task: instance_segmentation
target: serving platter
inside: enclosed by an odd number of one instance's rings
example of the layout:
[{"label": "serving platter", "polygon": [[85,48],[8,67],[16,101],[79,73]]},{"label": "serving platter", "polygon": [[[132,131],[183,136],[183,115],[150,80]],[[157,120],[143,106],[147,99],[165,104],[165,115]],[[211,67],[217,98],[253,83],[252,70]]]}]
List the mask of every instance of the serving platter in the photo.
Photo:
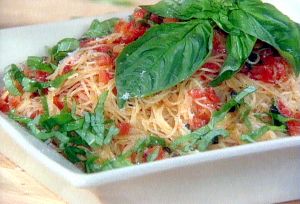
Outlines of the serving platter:
[{"label": "serving platter", "polygon": [[[49,147],[36,139],[27,131],[1,113],[0,122],[0,152],[19,165],[43,184],[66,200],[71,203],[172,203],[268,203],[299,199],[300,195],[300,137],[292,137],[279,140],[270,141],[195,154],[141,165],[88,175],[80,171],[69,162]],[[89,26],[93,18],[84,18],[60,23],[30,26],[0,30],[0,66],[2,74],[5,67],[12,63],[23,61],[29,55],[41,55],[46,54],[45,46],[51,46],[64,37],[79,37]],[[288,5],[276,0],[267,2],[273,2],[277,7],[296,21],[300,23],[300,15],[296,13],[299,8],[299,0],[290,0]],[[125,18],[128,14],[118,14],[98,17],[102,20],[116,16]]]}]

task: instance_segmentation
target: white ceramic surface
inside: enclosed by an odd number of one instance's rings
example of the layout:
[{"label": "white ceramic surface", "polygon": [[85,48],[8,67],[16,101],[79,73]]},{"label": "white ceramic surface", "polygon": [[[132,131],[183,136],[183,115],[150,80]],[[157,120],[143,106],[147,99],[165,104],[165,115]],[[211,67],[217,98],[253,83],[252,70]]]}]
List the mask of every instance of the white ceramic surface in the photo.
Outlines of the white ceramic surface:
[{"label": "white ceramic surface", "polygon": [[[0,113],[0,152],[3,153],[37,179],[70,203],[100,203],[100,199],[104,203],[269,203],[300,199],[300,137],[295,137],[207,152],[159,161],[147,164],[87,175],[81,172],[70,163],[50,148],[33,137],[25,130],[17,124],[9,120],[4,115]],[[52,24],[31,26],[0,30],[0,63],[1,73],[8,64],[24,61],[28,55],[40,55],[45,54],[45,45],[51,46],[64,37],[78,37],[87,29],[93,18],[87,18]],[[299,0],[268,0],[300,23],[300,14],[296,13],[300,10]],[[102,19],[114,16],[125,17],[125,13],[100,18]]]}]

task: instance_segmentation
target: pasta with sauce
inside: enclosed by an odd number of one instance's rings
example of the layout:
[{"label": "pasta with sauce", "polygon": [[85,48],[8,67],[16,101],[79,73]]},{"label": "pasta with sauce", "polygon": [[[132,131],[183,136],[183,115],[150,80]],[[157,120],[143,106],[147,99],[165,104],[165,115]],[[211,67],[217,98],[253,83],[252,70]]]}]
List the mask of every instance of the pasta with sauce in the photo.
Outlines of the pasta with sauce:
[{"label": "pasta with sauce", "polygon": [[[1,91],[0,107],[2,112],[6,112],[14,119],[27,127],[36,134],[39,139],[46,141],[70,160],[90,172],[104,170],[130,164],[136,164],[181,155],[184,151],[177,151],[168,146],[182,136],[190,134],[210,124],[215,112],[249,86],[257,88],[255,92],[244,98],[242,102],[229,109],[224,119],[213,127],[227,131],[228,136],[215,135],[209,143],[206,149],[215,149],[240,145],[250,141],[240,137],[249,134],[253,140],[260,141],[292,136],[300,134],[300,78],[293,73],[291,65],[279,53],[276,49],[264,42],[258,40],[251,54],[239,72],[216,87],[211,87],[210,82],[219,75],[227,57],[226,41],[228,34],[218,28],[214,28],[211,54],[193,75],[174,86],[146,97],[136,97],[128,100],[123,109],[118,104],[118,92],[115,75],[117,58],[128,45],[140,38],[151,29],[152,24],[168,24],[177,23],[182,20],[174,18],[166,18],[159,16],[144,9],[137,9],[130,21],[118,20],[114,26],[114,31],[107,35],[101,37],[80,39],[80,45],[60,60],[52,73],[41,71],[27,62],[17,65],[24,76],[40,83],[42,88],[29,91],[16,77],[14,84],[21,94],[13,95],[9,89],[5,88]],[[68,77],[57,87],[46,84],[68,74]],[[96,112],[101,105],[99,98],[106,94],[103,104],[103,117]],[[109,138],[100,144],[95,138],[101,134]],[[72,119],[62,119],[61,115],[67,115],[68,111],[76,116]],[[52,63],[53,57],[42,58],[42,64]],[[103,130],[93,126],[93,120],[103,125]],[[31,125],[37,118],[41,123],[35,126]],[[61,119],[72,123],[73,130],[70,125],[59,121]],[[250,131],[263,130],[254,136]],[[279,128],[264,128],[270,124]],[[39,119],[48,114],[49,119]],[[145,146],[137,148],[139,142]],[[198,150],[192,147],[189,152]],[[51,128],[52,134],[48,132]],[[66,137],[67,142],[63,143]]]}]

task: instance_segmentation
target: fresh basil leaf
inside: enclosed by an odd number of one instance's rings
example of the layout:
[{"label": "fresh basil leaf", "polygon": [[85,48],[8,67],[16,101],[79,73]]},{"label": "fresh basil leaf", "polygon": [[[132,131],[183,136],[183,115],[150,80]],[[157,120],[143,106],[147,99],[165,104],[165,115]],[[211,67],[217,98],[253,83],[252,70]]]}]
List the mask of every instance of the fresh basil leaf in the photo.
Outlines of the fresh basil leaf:
[{"label": "fresh basil leaf", "polygon": [[80,157],[82,156],[85,157],[86,155],[86,151],[83,149],[79,147],[73,146],[66,146],[64,150],[64,154],[66,155],[67,159],[73,163],[77,163],[82,161],[84,159]]},{"label": "fresh basil leaf", "polygon": [[160,149],[160,147],[158,146],[156,146],[152,154],[147,155],[147,162],[151,162],[156,160],[159,155]]},{"label": "fresh basil leaf", "polygon": [[246,135],[242,135],[241,138],[242,141],[250,143],[253,143],[267,132],[271,130],[272,131],[284,132],[286,131],[286,127],[283,125],[281,126],[264,126],[258,129],[257,129]]},{"label": "fresh basil leaf", "polygon": [[49,117],[49,108],[47,100],[47,97],[46,96],[42,96],[41,98],[41,102],[43,106],[44,114],[46,117]]},{"label": "fresh basil leaf", "polygon": [[244,122],[247,127],[250,130],[248,131],[252,131],[253,128],[252,125],[251,121],[249,119],[249,115],[251,111],[251,107],[247,104],[245,103],[239,110],[240,117],[242,122]]},{"label": "fresh basil leaf", "polygon": [[118,102],[120,107],[124,106],[125,101],[131,98],[148,96],[171,87],[188,78],[203,64],[205,60],[210,54],[212,47],[212,43],[213,31],[212,27],[208,21],[196,20],[186,22],[157,25],[150,29],[145,35],[129,45],[125,48],[117,59],[116,78],[116,84],[118,92]]},{"label": "fresh basil leaf", "polygon": [[238,34],[230,33],[227,39],[227,47],[228,55],[222,67],[221,71],[217,77],[209,84],[213,86],[217,86],[219,85],[224,81],[229,79],[242,68],[242,66],[245,62],[251,53],[256,42],[256,38],[247,34],[241,32]]},{"label": "fresh basil leaf", "polygon": [[222,136],[223,137],[227,137],[229,136],[229,132],[223,129],[215,129],[213,130],[208,133],[203,137],[199,140],[198,145],[198,149],[199,151],[203,151],[207,150],[208,147],[216,137]]},{"label": "fresh basil leaf", "polygon": [[229,20],[236,28],[265,42],[271,45],[279,51],[282,56],[286,58],[293,67],[297,76],[300,72],[300,33],[296,23],[292,21],[278,10],[272,5],[258,1],[251,1],[239,0],[238,5],[239,9],[233,10],[229,15]]},{"label": "fresh basil leaf", "polygon": [[8,114],[8,117],[13,120],[22,124],[26,125],[33,120],[30,118],[24,117],[17,115],[15,110],[11,110]]},{"label": "fresh basil leaf", "polygon": [[80,41],[74,38],[65,38],[57,43],[51,50],[51,55],[53,59],[56,63],[63,59],[67,56],[67,54],[79,48],[80,46]]},{"label": "fresh basil leaf", "polygon": [[104,105],[108,95],[108,92],[102,93],[95,109],[95,113],[91,118],[91,125],[93,129],[96,133],[97,135],[96,140],[96,144],[101,145],[103,145],[105,137],[104,132],[105,134],[105,130],[104,121],[105,123],[104,114]]},{"label": "fresh basil leaf", "polygon": [[199,19],[210,19],[215,17],[221,12],[225,12],[231,9],[235,9],[236,7],[234,1],[230,0],[189,0],[181,1],[167,0],[163,0],[153,5],[140,6],[143,8],[151,12],[163,17],[176,18],[184,20],[188,20],[196,18]]},{"label": "fresh basil leaf", "polygon": [[16,96],[20,96],[22,95],[20,91],[18,89],[15,84],[15,80],[19,81],[21,84],[21,79],[19,79],[23,77],[23,74],[19,68],[14,64],[13,64],[6,68],[6,71],[3,78],[4,83],[5,87],[9,92],[11,95]]},{"label": "fresh basil leaf", "polygon": [[106,144],[106,145],[111,143],[112,139],[119,134],[120,130],[114,125],[112,125],[108,130],[108,131],[104,140],[104,144]]},{"label": "fresh basil leaf", "polygon": [[24,77],[21,84],[24,90],[24,91],[32,93],[37,91],[43,89],[43,87],[42,83],[39,82],[32,79],[30,79],[26,77]]},{"label": "fresh basil leaf", "polygon": [[105,171],[114,169],[128,166],[131,166],[132,164],[128,159],[123,157],[123,155],[120,156],[115,159],[109,160],[108,160],[103,163],[100,168],[101,171]]},{"label": "fresh basil leaf", "polygon": [[212,128],[219,122],[223,120],[228,112],[229,112],[231,108],[235,107],[237,105],[242,103],[245,97],[255,92],[256,90],[257,89],[253,86],[249,86],[236,95],[234,98],[230,99],[230,101],[223,105],[220,109],[220,110],[214,112],[211,120],[209,124],[208,125]]},{"label": "fresh basil leaf", "polygon": [[82,129],[84,121],[84,119],[78,119],[78,120],[71,122],[70,122],[66,124],[61,126],[60,130],[64,132],[68,132],[77,130]]},{"label": "fresh basil leaf", "polygon": [[135,146],[134,146],[132,151],[135,152],[139,153],[144,152],[145,149],[152,146],[160,146],[165,147],[166,145],[166,144],[165,140],[159,137],[153,136],[148,136],[148,137],[140,139],[136,142]]},{"label": "fresh basil leaf", "polygon": [[183,151],[184,153],[192,151],[196,148],[197,148],[201,151],[210,144],[211,141],[217,136],[222,136],[226,137],[228,135],[225,130],[216,130],[216,128],[217,124],[223,120],[226,116],[229,111],[234,107],[242,103],[244,98],[250,94],[256,91],[256,87],[250,86],[243,90],[235,96],[222,106],[219,110],[214,112],[210,121],[208,124],[202,127],[187,135],[182,136],[178,138],[171,143],[171,148],[175,151],[177,151],[178,146],[183,146]]},{"label": "fresh basil leaf", "polygon": [[87,173],[92,173],[101,171],[101,165],[97,163],[98,157],[94,156],[89,158],[85,161],[85,168]]},{"label": "fresh basil leaf", "polygon": [[59,76],[52,81],[48,82],[49,85],[47,86],[57,88],[61,87],[66,80],[71,76],[75,73],[74,72],[70,72],[65,74],[64,74],[60,76]]},{"label": "fresh basil leaf", "polygon": [[33,70],[37,70],[46,72],[51,73],[54,71],[53,66],[51,66],[51,64],[44,63],[44,58],[42,57],[33,56],[29,56],[27,59],[26,63],[28,67]]},{"label": "fresh basil leaf", "polygon": [[200,17],[204,18],[210,15],[208,15],[203,14],[207,11],[208,12],[212,10],[213,10],[211,4],[211,0],[191,0],[181,1],[167,0],[163,0],[156,3],[158,4],[141,6],[143,8],[147,10],[152,13],[154,13],[160,16],[165,17],[172,18],[176,18],[184,20],[188,20],[196,17],[198,18]]},{"label": "fresh basil leaf", "polygon": [[112,18],[101,22],[98,20],[97,19],[93,20],[93,21],[88,30],[83,36],[83,38],[94,38],[106,36],[112,33],[114,30],[115,25],[119,22],[119,19],[117,18]]},{"label": "fresh basil leaf", "polygon": [[43,127],[49,130],[52,130],[53,128],[58,126],[59,127],[69,123],[73,121],[73,118],[70,113],[63,113],[56,115],[48,118],[48,119],[42,121],[41,124]]}]

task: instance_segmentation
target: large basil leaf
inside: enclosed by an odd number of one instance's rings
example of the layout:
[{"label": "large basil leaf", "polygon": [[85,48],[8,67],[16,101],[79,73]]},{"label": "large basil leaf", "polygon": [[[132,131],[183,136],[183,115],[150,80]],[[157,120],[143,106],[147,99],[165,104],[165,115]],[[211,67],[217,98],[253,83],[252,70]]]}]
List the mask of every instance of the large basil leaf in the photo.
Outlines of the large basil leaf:
[{"label": "large basil leaf", "polygon": [[163,0],[154,5],[144,6],[141,7],[151,12],[163,17],[177,18],[185,20],[191,19],[196,17],[196,15],[198,19],[200,16],[203,18],[210,16],[206,14],[206,12],[210,12],[212,9],[210,0],[191,0],[181,1],[167,0]]},{"label": "large basil leaf", "polygon": [[114,30],[115,25],[116,25],[119,20],[118,18],[113,18],[100,22],[99,20],[95,19],[90,26],[88,30],[83,36],[85,38],[93,38],[102,37],[111,34]]},{"label": "large basil leaf", "polygon": [[163,24],[152,28],[142,37],[125,48],[117,60],[116,75],[116,84],[118,91],[119,106],[123,107],[125,101],[131,98],[148,96],[171,87],[188,78],[201,66],[209,55],[212,48],[212,43],[213,29],[208,21],[197,20],[181,23]]},{"label": "large basil leaf", "polygon": [[298,75],[300,72],[300,33],[296,23],[292,21],[286,16],[279,11],[273,6],[269,4],[258,2],[260,1],[253,1],[239,0],[238,5],[239,9],[232,11],[229,16],[229,20],[236,28],[241,30],[248,34],[253,36],[271,45],[278,50],[283,57],[285,57],[294,68],[295,73]]},{"label": "large basil leaf", "polygon": [[256,38],[247,34],[241,32],[238,34],[231,33],[228,37],[227,40],[227,47],[228,55],[226,60],[218,77],[214,79],[211,83],[212,86],[216,86],[223,82],[224,81],[231,78],[234,74],[238,72],[251,53],[255,44],[256,40]]}]

